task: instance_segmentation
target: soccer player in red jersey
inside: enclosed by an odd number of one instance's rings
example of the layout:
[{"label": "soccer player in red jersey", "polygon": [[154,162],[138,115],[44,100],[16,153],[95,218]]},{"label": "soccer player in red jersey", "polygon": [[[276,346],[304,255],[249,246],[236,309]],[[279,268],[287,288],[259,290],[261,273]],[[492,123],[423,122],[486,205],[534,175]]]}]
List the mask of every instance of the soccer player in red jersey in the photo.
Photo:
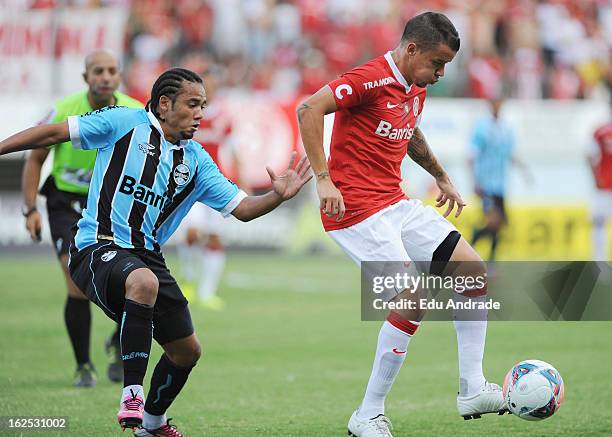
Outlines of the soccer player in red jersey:
[{"label": "soccer player in red jersey", "polygon": [[[452,61],[459,49],[460,39],[452,23],[443,14],[428,12],[411,18],[407,23],[398,47],[342,75],[325,86],[305,101],[297,110],[301,133],[306,152],[317,177],[317,187],[323,225],[328,234],[355,261],[402,261],[409,267],[411,261],[468,261],[474,275],[485,275],[486,267],[477,253],[445,218],[457,207],[455,216],[459,216],[465,204],[447,174],[434,155],[419,127],[428,85],[434,84],[444,75],[445,65]],[[360,437],[391,436],[390,421],[384,414],[384,401],[406,357],[409,343],[418,326],[421,315],[402,310],[392,310],[381,328],[371,374],[362,403],[349,419],[349,435]],[[485,379],[482,368],[487,322],[486,310],[476,315],[477,320],[454,320],[458,344],[460,387],[457,406],[460,416],[469,419],[484,413],[505,411],[501,388]],[[447,205],[443,218],[434,208],[424,206],[419,200],[407,198],[400,188],[402,161],[406,154],[434,177],[440,191],[436,207]],[[325,157],[323,145],[324,114],[335,113],[329,160]],[[470,295],[484,300],[486,287],[470,290]]]},{"label": "soccer player in red jersey", "polygon": [[608,253],[609,241],[606,230],[606,225],[612,214],[612,121],[601,126],[594,132],[592,152],[589,156],[589,163],[591,167],[595,181],[597,192],[592,213],[593,232],[592,237],[594,251],[593,254],[593,259],[597,261],[604,261],[608,260]]}]

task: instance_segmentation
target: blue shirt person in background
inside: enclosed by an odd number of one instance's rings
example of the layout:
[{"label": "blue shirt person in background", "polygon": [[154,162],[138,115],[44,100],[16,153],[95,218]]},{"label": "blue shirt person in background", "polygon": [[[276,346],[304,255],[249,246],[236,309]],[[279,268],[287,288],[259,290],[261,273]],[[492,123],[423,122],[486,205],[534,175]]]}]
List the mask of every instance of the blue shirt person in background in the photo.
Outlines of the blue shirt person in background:
[{"label": "blue shirt person in background", "polygon": [[482,198],[482,208],[486,218],[486,223],[482,228],[474,229],[471,245],[475,245],[482,237],[488,236],[491,240],[490,262],[495,259],[499,232],[503,224],[507,223],[507,217],[505,209],[505,200],[509,166],[513,163],[522,167],[528,176],[526,169],[523,164],[514,157],[514,134],[512,128],[500,118],[500,111],[503,104],[503,99],[499,98],[489,101],[491,114],[478,120],[474,126],[471,141],[471,156],[470,165],[473,175],[476,194]]},{"label": "blue shirt person in background", "polygon": [[[163,73],[154,84],[145,110],[111,106],[80,116],[69,117],[65,122],[34,127],[18,133],[0,142],[0,155],[32,148],[40,148],[70,140],[76,148],[98,151],[85,209],[70,248],[69,272],[76,285],[112,319],[121,324],[120,341],[124,371],[122,392],[117,419],[122,428],[132,428],[137,436],[181,435],[165,416],[166,411],[181,390],[201,354],[201,346],[195,334],[186,299],[166,266],[160,247],[170,236],[195,202],[201,202],[227,216],[231,214],[242,221],[248,221],[266,214],[294,196],[310,178],[310,166],[304,156],[293,170],[294,154],[286,172],[279,177],[268,167],[272,191],[260,196],[248,196],[223,176],[208,154],[192,138],[200,123],[207,100],[204,85],[200,76],[186,69],[174,68]],[[153,337],[165,350],[153,372],[149,394],[145,401],[143,384]]]}]

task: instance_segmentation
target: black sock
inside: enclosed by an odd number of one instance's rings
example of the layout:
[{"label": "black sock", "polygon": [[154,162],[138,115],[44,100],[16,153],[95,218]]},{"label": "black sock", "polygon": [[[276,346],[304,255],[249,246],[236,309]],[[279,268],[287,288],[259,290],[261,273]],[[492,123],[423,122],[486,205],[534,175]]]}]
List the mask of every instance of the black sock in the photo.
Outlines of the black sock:
[{"label": "black sock", "polygon": [[472,246],[476,244],[479,240],[481,238],[489,233],[489,229],[486,227],[483,228],[474,230],[473,236],[471,244]]},{"label": "black sock", "polygon": [[498,244],[498,232],[494,231],[491,231],[491,244],[490,261],[494,261],[495,260],[497,244]]},{"label": "black sock", "polygon": [[76,361],[78,365],[84,364],[90,362],[89,349],[90,345],[91,315],[89,300],[75,298],[68,296],[64,310],[64,318],[66,327],[70,338]]},{"label": "black sock", "polygon": [[164,414],[183,387],[187,380],[193,366],[188,368],[179,367],[172,363],[164,353],[156,366],[151,379],[151,383],[145,406],[145,411],[150,414],[158,416]]},{"label": "black sock", "polygon": [[153,306],[148,306],[126,299],[122,319],[120,336],[121,352],[124,370],[124,387],[131,385],[142,385],[146,371],[152,343],[152,332]]},{"label": "black sock", "polygon": [[111,344],[118,345],[120,344],[120,324],[117,324],[116,328],[112,335],[111,340]]}]

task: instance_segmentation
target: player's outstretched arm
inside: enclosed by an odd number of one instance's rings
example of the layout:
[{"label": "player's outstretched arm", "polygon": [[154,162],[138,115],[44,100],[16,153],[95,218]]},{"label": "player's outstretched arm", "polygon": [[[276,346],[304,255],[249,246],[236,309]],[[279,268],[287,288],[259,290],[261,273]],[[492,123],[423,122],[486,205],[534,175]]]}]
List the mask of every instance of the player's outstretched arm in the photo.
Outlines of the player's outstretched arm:
[{"label": "player's outstretched arm", "polygon": [[68,121],[56,124],[46,124],[33,127],[19,132],[0,142],[0,155],[21,151],[46,147],[56,144],[62,143],[70,140]]},{"label": "player's outstretched arm", "polygon": [[444,205],[448,202],[448,206],[443,216],[447,217],[452,211],[457,203],[457,210],[454,217],[458,217],[461,213],[465,203],[458,192],[453,185],[448,175],[436,158],[428,144],[421,130],[416,128],[408,147],[408,153],[409,157],[423,168],[435,178],[437,185],[440,190],[440,193],[436,200],[436,207],[440,207]]},{"label": "player's outstretched arm", "polygon": [[342,219],[346,210],[341,193],[332,182],[329,172],[323,146],[324,116],[337,110],[337,105],[330,88],[326,85],[300,105],[297,109],[297,114],[300,132],[305,150],[317,180],[317,191],[320,201],[320,209],[330,217],[338,214],[338,220]]},{"label": "player's outstretched arm", "polygon": [[41,237],[42,223],[42,218],[40,214],[36,209],[36,203],[39,184],[40,180],[41,170],[46,159],[49,154],[49,149],[44,148],[33,151],[28,157],[23,170],[22,177],[23,204],[28,212],[26,218],[26,228],[33,241],[40,241]]},{"label": "player's outstretched arm", "polygon": [[281,175],[276,175],[272,169],[268,167],[266,168],[271,180],[273,190],[261,196],[248,196],[242,200],[238,206],[233,210],[232,215],[244,222],[252,220],[270,212],[280,205],[281,203],[294,197],[300,190],[312,177],[310,170],[310,165],[306,157],[302,158],[293,170],[296,157],[295,151],[291,158],[287,171]]}]

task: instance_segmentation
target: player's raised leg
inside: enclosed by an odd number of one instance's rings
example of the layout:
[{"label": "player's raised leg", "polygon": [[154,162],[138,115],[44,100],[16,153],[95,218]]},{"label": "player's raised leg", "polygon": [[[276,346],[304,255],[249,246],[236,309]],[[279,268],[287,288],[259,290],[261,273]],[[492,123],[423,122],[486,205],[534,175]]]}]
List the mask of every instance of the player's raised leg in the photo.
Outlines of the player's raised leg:
[{"label": "player's raised leg", "polygon": [[[503,400],[502,391],[499,385],[487,382],[483,372],[483,362],[487,325],[487,309],[475,309],[467,311],[455,310],[453,314],[455,328],[457,337],[460,384],[459,394],[457,398],[457,407],[460,415],[466,419],[479,418],[481,414],[496,412],[502,414],[506,411]],[[460,238],[450,258],[450,262],[462,262],[455,265],[454,275],[460,275],[466,277],[486,277],[486,266],[480,257],[464,238]],[[484,300],[487,292],[486,287],[467,291],[462,295],[457,295],[457,299],[473,299]]]},{"label": "player's raised leg", "polygon": [[125,303],[123,313],[121,317],[120,340],[124,372],[124,386],[117,415],[117,419],[123,428],[135,428],[141,425],[144,411],[144,397],[143,382],[147,367],[151,347],[153,331],[153,311],[157,296],[159,285],[157,277],[151,270],[144,268],[138,268],[130,273],[125,282]]}]

